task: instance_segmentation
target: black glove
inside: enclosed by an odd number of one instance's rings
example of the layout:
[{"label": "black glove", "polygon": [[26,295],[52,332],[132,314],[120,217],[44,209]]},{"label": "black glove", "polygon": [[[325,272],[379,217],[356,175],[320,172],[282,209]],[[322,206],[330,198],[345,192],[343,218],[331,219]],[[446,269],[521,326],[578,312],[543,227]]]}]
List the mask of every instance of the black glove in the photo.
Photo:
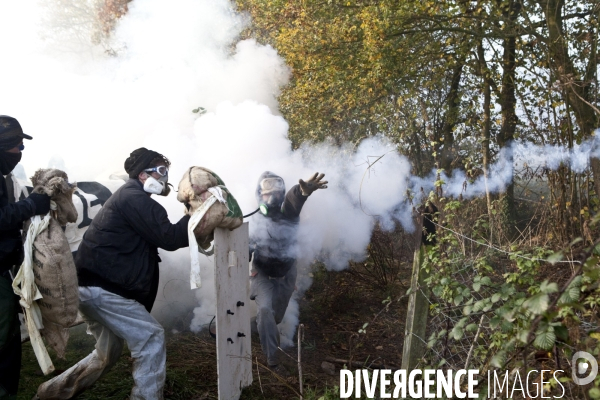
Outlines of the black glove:
[{"label": "black glove", "polygon": [[322,189],[326,189],[327,187],[328,181],[322,181],[325,174],[322,173],[320,174],[317,172],[309,179],[305,181],[300,178],[299,183],[302,195],[306,197],[313,193],[315,190]]},{"label": "black glove", "polygon": [[28,198],[32,200],[35,206],[35,211],[34,215],[43,215],[47,214],[50,210],[50,198],[47,194],[31,193]]}]

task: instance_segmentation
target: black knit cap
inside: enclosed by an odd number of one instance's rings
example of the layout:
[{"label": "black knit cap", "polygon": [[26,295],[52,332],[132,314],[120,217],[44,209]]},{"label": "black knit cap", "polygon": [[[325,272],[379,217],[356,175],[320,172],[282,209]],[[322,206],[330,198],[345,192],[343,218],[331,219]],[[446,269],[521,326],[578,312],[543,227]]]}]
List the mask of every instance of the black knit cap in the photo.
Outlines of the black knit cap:
[{"label": "black knit cap", "polygon": [[137,149],[130,153],[130,156],[125,160],[124,167],[130,178],[137,179],[139,173],[146,169],[151,167],[151,162],[157,158],[165,158],[159,153],[142,147]]},{"label": "black knit cap", "polygon": [[15,118],[8,116],[4,115],[0,115],[0,150],[8,150],[13,148],[19,144],[23,139],[32,139],[31,136],[24,133],[19,123]]}]

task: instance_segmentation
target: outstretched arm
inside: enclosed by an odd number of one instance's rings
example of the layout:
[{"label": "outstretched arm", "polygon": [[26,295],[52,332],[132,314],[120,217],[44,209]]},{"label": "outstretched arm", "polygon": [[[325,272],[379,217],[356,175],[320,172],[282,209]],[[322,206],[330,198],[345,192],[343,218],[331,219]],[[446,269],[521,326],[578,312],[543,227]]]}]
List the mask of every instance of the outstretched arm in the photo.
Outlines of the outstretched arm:
[{"label": "outstretched arm", "polygon": [[306,181],[300,179],[299,182],[300,188],[303,196],[310,196],[315,190],[322,189],[326,189],[327,187],[328,181],[324,181],[322,180],[325,174],[316,172],[311,178]]},{"label": "outstretched arm", "polygon": [[298,185],[294,185],[287,193],[282,210],[285,216],[289,218],[296,218],[298,217],[305,202],[310,194],[316,190],[328,188],[327,187],[328,182],[322,180],[324,174],[316,172],[311,178],[306,181],[300,179]]}]

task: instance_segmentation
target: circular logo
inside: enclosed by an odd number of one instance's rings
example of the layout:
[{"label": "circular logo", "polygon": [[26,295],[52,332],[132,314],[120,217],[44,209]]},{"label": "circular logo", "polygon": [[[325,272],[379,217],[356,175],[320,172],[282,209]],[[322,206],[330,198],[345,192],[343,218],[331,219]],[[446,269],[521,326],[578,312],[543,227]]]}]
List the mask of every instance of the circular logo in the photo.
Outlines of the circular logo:
[{"label": "circular logo", "polygon": [[[574,383],[581,386],[586,385],[592,382],[596,377],[598,373],[598,363],[596,359],[589,353],[584,351],[578,351],[573,355],[571,364],[572,368],[572,378]],[[582,375],[590,371],[590,365],[591,367],[591,371],[587,377],[583,378],[579,378],[577,375]],[[585,359],[586,361],[579,362],[578,359]]]}]

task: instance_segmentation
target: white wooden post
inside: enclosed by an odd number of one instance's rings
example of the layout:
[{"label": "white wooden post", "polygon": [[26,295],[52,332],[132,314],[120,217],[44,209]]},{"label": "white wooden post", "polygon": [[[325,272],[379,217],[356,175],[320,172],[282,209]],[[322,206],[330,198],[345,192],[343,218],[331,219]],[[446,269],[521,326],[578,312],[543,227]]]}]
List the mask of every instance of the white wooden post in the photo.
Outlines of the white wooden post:
[{"label": "white wooden post", "polygon": [[238,400],[244,387],[251,385],[252,379],[251,336],[249,300],[249,245],[248,241],[249,233],[247,222],[240,227],[232,231],[227,229],[217,228],[214,232],[214,248],[215,276],[217,311],[216,317],[217,337],[218,390],[219,400]]}]

